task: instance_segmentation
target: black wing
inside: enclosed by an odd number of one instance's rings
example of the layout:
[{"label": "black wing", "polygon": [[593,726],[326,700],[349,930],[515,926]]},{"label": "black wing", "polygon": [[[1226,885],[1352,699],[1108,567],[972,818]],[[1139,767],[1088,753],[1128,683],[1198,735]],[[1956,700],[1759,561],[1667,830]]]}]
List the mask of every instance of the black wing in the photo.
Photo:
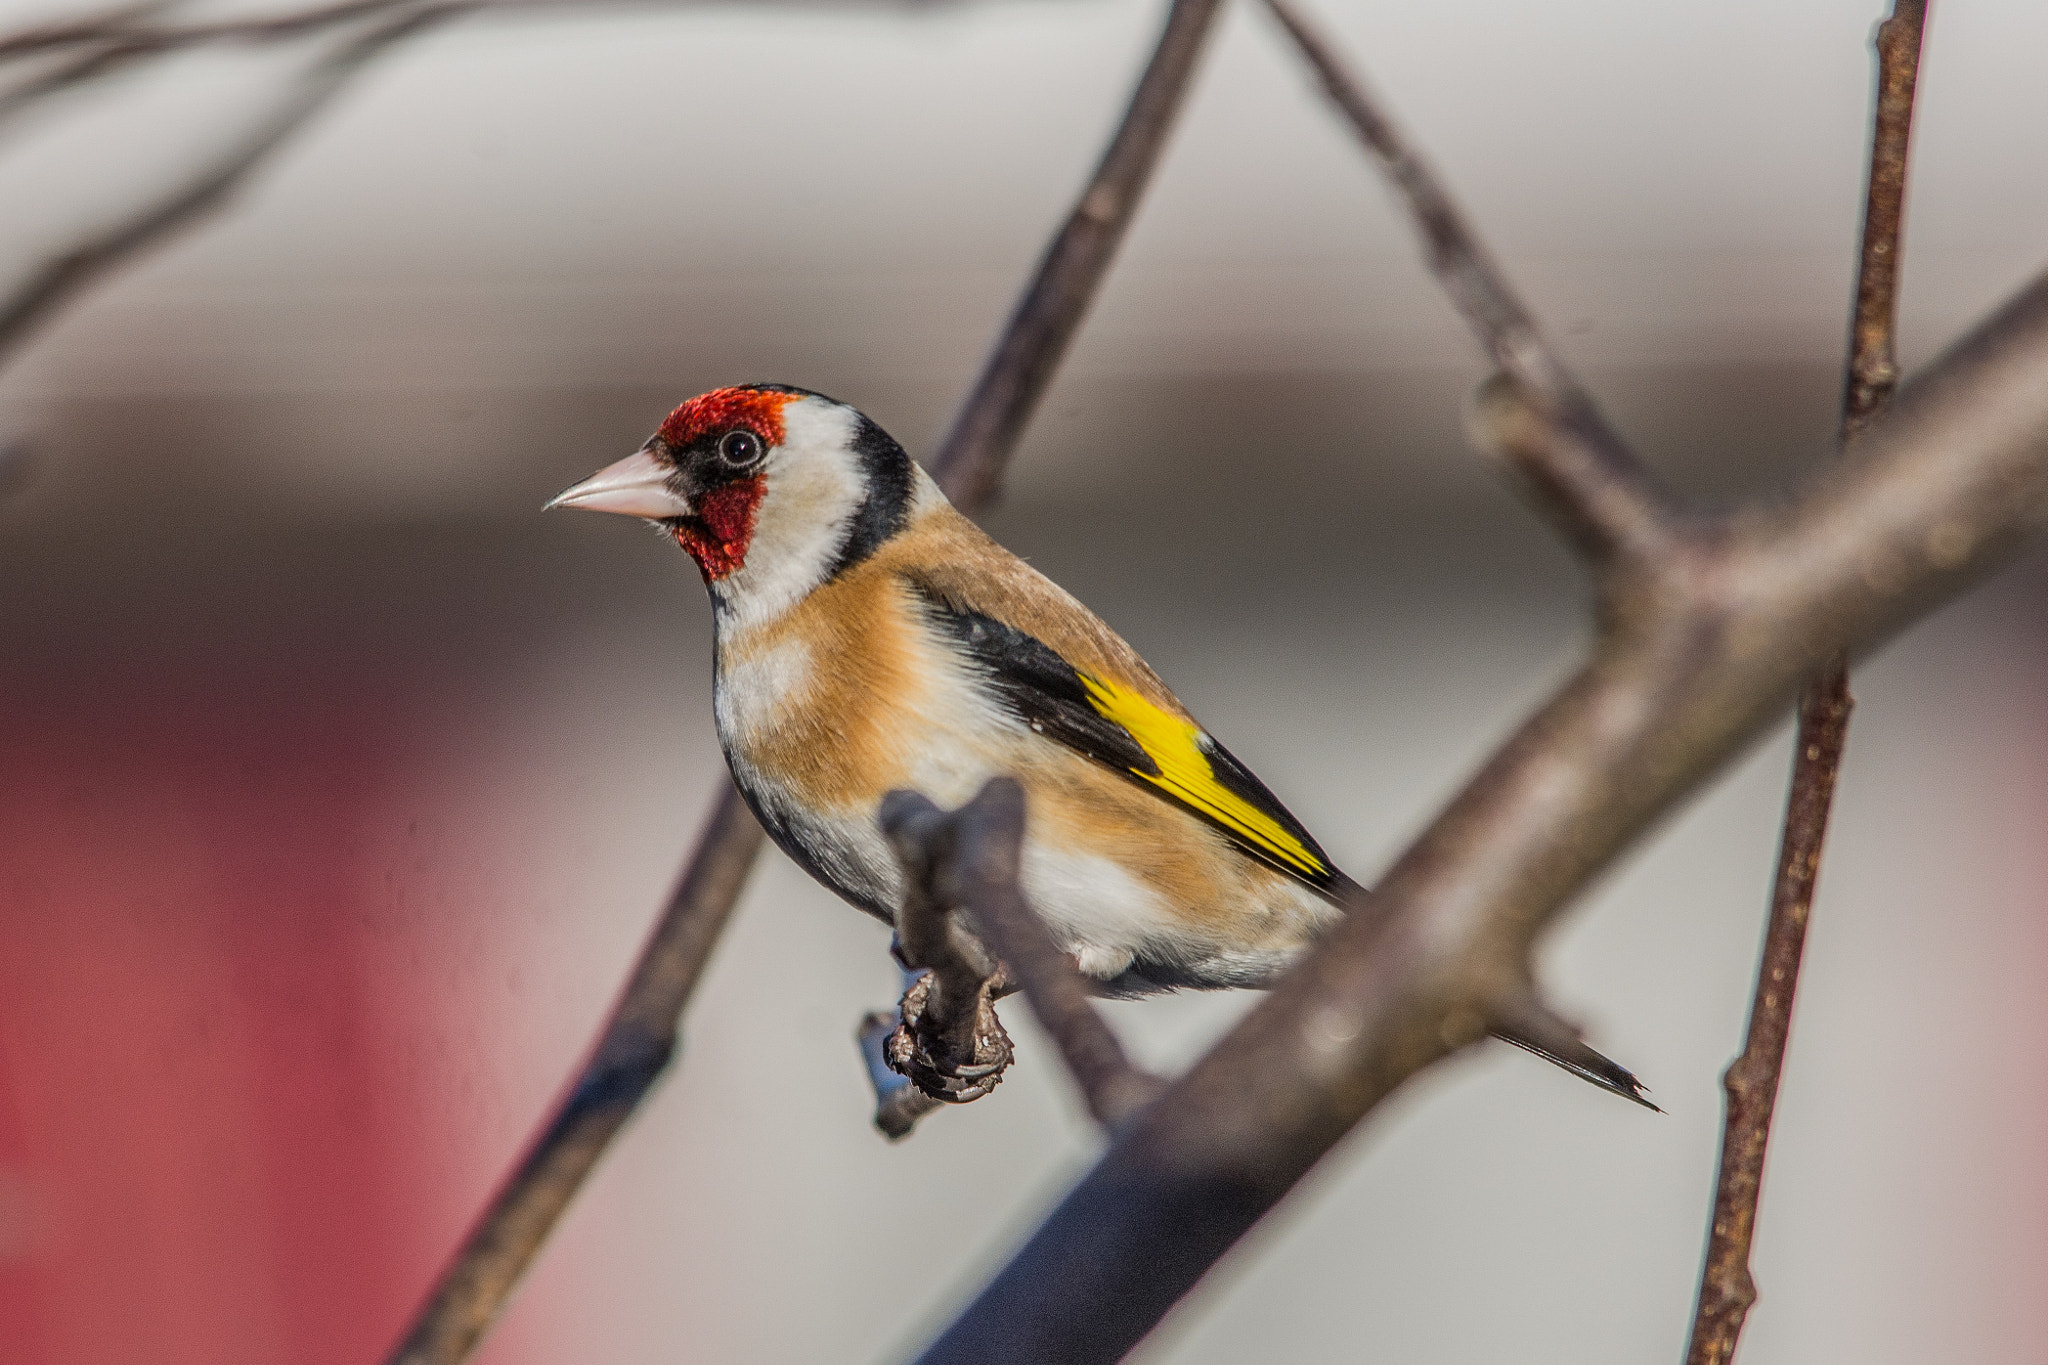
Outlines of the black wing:
[{"label": "black wing", "polygon": [[1042,640],[1000,620],[926,593],[933,620],[985,670],[993,691],[1014,714],[1038,732],[1119,773],[1219,829],[1244,853],[1335,900],[1348,883],[1304,828],[1245,766],[1198,726],[1158,706],[1116,680],[1084,674]]}]

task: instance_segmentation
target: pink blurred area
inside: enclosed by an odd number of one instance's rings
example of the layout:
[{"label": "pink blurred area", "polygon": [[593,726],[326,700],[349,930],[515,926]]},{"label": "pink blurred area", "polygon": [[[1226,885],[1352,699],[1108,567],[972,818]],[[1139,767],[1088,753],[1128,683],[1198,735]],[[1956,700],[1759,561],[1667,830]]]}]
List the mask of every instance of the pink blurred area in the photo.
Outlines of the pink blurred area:
[{"label": "pink blurred area", "polygon": [[7,1175],[0,1328],[13,1360],[99,1362],[357,1361],[374,1358],[432,1261],[418,1214],[438,1193],[391,1114],[402,1092],[407,1037],[431,1002],[407,998],[376,965],[402,914],[396,876],[380,878],[365,836],[391,804],[399,748],[389,716],[343,678],[277,679],[255,697],[213,679],[101,676],[88,689],[10,677],[1,700],[10,721],[1,733],[0,884],[7,888],[0,940],[0,1161]]},{"label": "pink blurred area", "polygon": [[[593,855],[585,830],[549,817],[550,786],[578,780],[576,761],[548,761],[570,724],[528,733],[500,704],[522,690],[517,653],[464,607],[434,600],[433,568],[406,570],[408,536],[311,533],[223,551],[239,532],[219,526],[167,547],[136,536],[82,575],[72,555],[93,541],[16,545],[0,667],[0,1339],[9,1365],[113,1365],[117,1362],[362,1362],[381,1358],[585,1044],[677,847],[650,843],[655,883],[594,924],[581,915],[575,871]],[[687,799],[647,816],[679,842],[692,815]],[[549,967],[556,944],[543,906],[576,948]],[[496,1359],[541,1359],[509,1340]],[[344,562],[305,563],[310,542]]]}]

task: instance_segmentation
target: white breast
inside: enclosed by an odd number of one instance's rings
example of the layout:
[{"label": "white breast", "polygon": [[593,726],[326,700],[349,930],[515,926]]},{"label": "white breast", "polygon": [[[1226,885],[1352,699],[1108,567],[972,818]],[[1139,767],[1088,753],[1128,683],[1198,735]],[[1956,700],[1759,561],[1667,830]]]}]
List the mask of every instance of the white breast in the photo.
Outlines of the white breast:
[{"label": "white breast", "polygon": [[801,640],[791,639],[734,658],[720,657],[714,695],[714,708],[719,737],[728,751],[746,752],[755,736],[767,733],[779,724],[789,707],[801,705],[814,665],[811,648]]}]

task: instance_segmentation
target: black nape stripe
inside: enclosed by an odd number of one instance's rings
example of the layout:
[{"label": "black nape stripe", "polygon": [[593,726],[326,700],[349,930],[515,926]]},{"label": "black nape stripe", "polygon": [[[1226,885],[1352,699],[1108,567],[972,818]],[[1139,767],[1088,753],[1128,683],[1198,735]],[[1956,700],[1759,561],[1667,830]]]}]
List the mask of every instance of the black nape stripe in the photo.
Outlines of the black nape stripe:
[{"label": "black nape stripe", "polygon": [[865,415],[856,413],[857,424],[852,448],[868,493],[850,525],[848,538],[828,576],[836,576],[871,556],[880,546],[904,529],[914,482],[911,459],[894,439]]}]

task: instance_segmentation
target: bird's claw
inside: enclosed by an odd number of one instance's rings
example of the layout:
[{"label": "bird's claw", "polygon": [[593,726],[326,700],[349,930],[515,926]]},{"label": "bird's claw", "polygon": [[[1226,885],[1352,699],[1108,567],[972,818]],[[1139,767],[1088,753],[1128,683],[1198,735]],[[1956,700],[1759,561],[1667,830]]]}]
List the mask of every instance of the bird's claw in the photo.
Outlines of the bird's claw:
[{"label": "bird's claw", "polygon": [[948,1103],[967,1103],[991,1093],[1013,1058],[1012,1044],[995,1011],[986,982],[978,998],[970,1049],[926,1024],[931,985],[929,973],[915,981],[906,992],[899,1008],[899,1023],[884,1044],[884,1057],[892,1069],[908,1078],[922,1093]]}]

